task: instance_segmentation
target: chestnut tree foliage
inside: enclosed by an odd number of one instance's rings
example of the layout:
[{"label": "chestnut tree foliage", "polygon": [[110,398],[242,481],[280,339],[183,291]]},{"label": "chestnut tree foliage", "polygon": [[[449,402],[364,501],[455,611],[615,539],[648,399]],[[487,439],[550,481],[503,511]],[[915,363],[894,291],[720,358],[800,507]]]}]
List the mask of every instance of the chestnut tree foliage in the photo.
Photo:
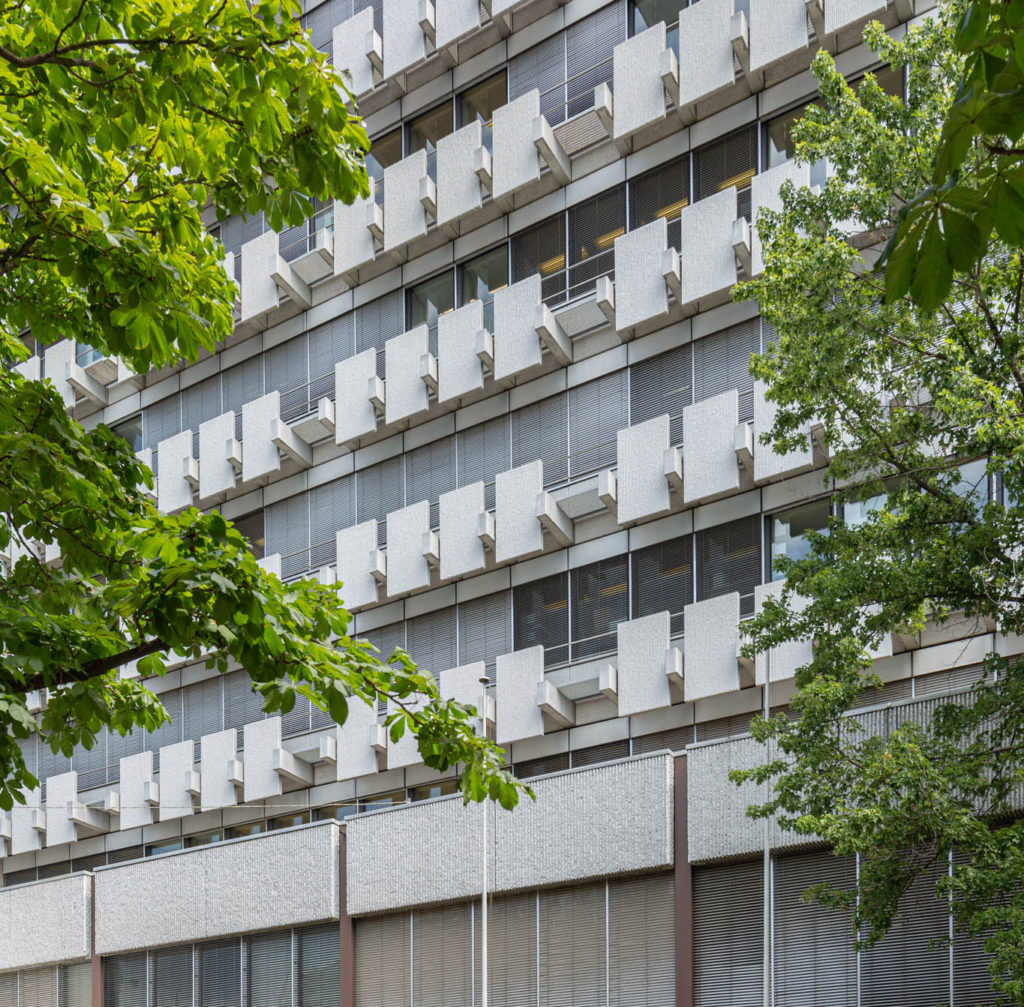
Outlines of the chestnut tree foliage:
[{"label": "chestnut tree foliage", "polygon": [[[810,428],[820,426],[829,458],[822,485],[838,504],[827,531],[812,534],[808,557],[779,563],[786,575],[783,597],[751,623],[748,653],[793,640],[813,640],[813,660],[797,672],[793,721],[781,715],[754,723],[755,736],[766,743],[768,763],[733,779],[770,782],[769,798],[751,813],[778,816],[784,828],[825,839],[840,855],[862,855],[857,891],[812,890],[809,896],[851,909],[859,941],[883,938],[911,881],[936,864],[954,863],[935,895],[952,903],[956,933],[985,937],[995,987],[1016,1003],[1024,997],[1024,821],[1018,816],[1024,783],[1024,665],[1018,657],[989,653],[968,695],[916,716],[892,715],[884,736],[845,714],[876,681],[868,654],[889,634],[959,637],[996,628],[1008,639],[1024,634],[1024,261],[1001,202],[988,206],[996,180],[991,136],[959,147],[955,184],[940,197],[955,200],[938,223],[925,223],[920,249],[908,258],[903,244],[880,263],[883,250],[931,182],[961,107],[963,74],[972,72],[961,43],[966,3],[946,2],[931,23],[893,41],[875,24],[865,36],[882,61],[906,68],[907,99],[887,95],[870,76],[851,88],[824,52],[813,60],[822,99],[796,126],[797,157],[812,163],[826,158],[831,169],[824,188],[785,189],[783,210],[762,220],[766,266],[763,275],[738,287],[735,297],[755,299],[777,336],[753,366],[779,410],[765,441],[784,451],[805,443]],[[944,257],[938,284],[925,266],[935,255]]]},{"label": "chestnut tree foliage", "polygon": [[[153,478],[124,442],[101,425],[88,433],[70,417],[53,384],[25,380],[10,367],[27,356],[26,334],[41,347],[67,337],[121,359],[139,374],[193,360],[232,334],[235,288],[220,264],[224,249],[202,226],[202,211],[210,205],[217,215],[264,212],[274,230],[300,223],[311,214],[313,198],[351,200],[369,192],[363,159],[369,143],[343,76],[301,31],[299,0],[12,0],[0,7],[0,327],[0,548],[19,557],[11,570],[0,570],[0,807],[9,808],[34,784],[17,742],[35,728],[56,751],[94,744],[100,731],[152,730],[168,716],[144,680],[164,673],[169,655],[210,662],[222,672],[237,664],[248,673],[268,712],[287,712],[302,695],[343,723],[350,703],[392,699],[391,735],[415,731],[425,763],[440,770],[461,763],[464,796],[514,805],[520,788],[503,769],[502,752],[474,732],[474,710],[440,698],[433,677],[398,652],[389,663],[351,635],[344,590],[307,581],[285,584],[259,567],[240,533],[218,513],[159,514],[146,493]],[[37,723],[26,707],[28,691],[47,689],[49,705]],[[59,546],[61,565],[42,563],[35,542]],[[137,678],[118,671],[137,661]]]}]

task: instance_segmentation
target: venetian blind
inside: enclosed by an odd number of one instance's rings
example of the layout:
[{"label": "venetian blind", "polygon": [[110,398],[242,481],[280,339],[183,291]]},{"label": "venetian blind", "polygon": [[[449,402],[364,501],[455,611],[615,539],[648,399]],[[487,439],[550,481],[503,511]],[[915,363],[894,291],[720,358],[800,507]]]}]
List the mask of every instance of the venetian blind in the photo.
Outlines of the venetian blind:
[{"label": "venetian blind", "polygon": [[337,924],[329,924],[297,932],[299,948],[297,1007],[337,1007],[340,996],[340,932]]},{"label": "venetian blind", "polygon": [[459,655],[459,665],[482,661],[488,666],[488,674],[494,677],[494,664],[496,657],[512,651],[511,628],[511,592],[506,590],[461,603],[458,607]]},{"label": "venetian blind", "polygon": [[683,434],[682,420],[683,410],[693,402],[693,348],[688,344],[632,366],[629,373],[630,391],[629,425],[634,426],[667,413],[670,418],[670,443],[677,445],[682,444]]},{"label": "venetian blind", "polygon": [[539,963],[540,987],[539,1007],[589,1007],[604,1002],[606,989],[605,950],[605,884],[599,883],[559,890],[539,893],[540,958]]},{"label": "venetian blind", "polygon": [[248,938],[248,970],[247,1007],[291,1007],[292,991],[292,933],[287,932],[258,935]]},{"label": "venetian blind", "polygon": [[409,914],[398,914],[393,916],[362,919],[355,921],[355,995],[356,1007],[401,1007],[411,1004],[409,964],[410,952]]},{"label": "venetian blind", "polygon": [[604,376],[597,380],[571,388],[568,393],[569,440],[570,444],[569,475],[573,477],[615,466],[617,457],[617,432],[628,425],[628,372],[624,369]]},{"label": "venetian blind", "polygon": [[472,966],[474,955],[470,904],[464,904],[439,909],[416,911],[411,914],[413,957],[413,974],[412,979],[414,1007],[448,1007],[453,1004],[469,1004],[473,995]]},{"label": "venetian blind", "polygon": [[238,938],[205,943],[198,951],[199,980],[197,986],[198,1002],[196,1007],[238,1007],[241,1003],[241,945]]},{"label": "venetian blind", "polygon": [[568,476],[568,427],[567,398],[565,392],[517,410],[511,414],[511,444],[512,468],[539,459],[543,461],[543,475],[545,486],[562,481]]},{"label": "venetian blind", "polygon": [[667,873],[644,878],[610,881],[608,887],[609,1007],[675,1007],[675,931],[674,878]]}]

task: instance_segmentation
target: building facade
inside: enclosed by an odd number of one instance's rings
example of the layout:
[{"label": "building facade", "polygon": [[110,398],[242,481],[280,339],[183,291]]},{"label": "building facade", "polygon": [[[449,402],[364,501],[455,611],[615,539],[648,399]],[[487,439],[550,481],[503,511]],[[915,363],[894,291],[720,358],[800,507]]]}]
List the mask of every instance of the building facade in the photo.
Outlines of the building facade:
[{"label": "building facade", "polygon": [[[489,869],[487,994],[498,1007],[991,1004],[980,943],[931,944],[949,935],[948,907],[922,884],[883,943],[855,952],[848,918],[799,901],[808,884],[851,881],[858,865],[744,815],[759,792],[733,787],[726,774],[762,757],[746,730],[754,712],[784,708],[810,644],[779,648],[769,661],[739,658],[740,624],[778,590],[772,557],[800,555],[807,529],[823,527],[834,506],[821,486],[822,445],[779,457],[757,442],[773,414],[747,363],[769,336],[753,305],[730,303],[732,284],[761,270],[755,222],[786,181],[817,185],[829,166],[795,166],[788,128],[816,93],[808,62],[825,45],[851,80],[871,71],[893,92],[904,84],[860,43],[869,17],[899,35],[932,5],[926,0],[704,0],[684,6],[658,0],[396,0],[307,0],[304,20],[316,44],[349,70],[372,141],[369,199],[319,208],[308,224],[277,235],[261,219],[212,221],[239,289],[234,337],[195,365],[142,376],[67,341],[20,366],[26,375],[54,380],[76,418],[120,431],[155,470],[160,508],[217,507],[248,536],[263,564],[281,577],[340,581],[357,630],[386,654],[399,645],[437,676],[444,695],[477,704],[482,676],[490,677],[487,725],[538,797],[512,812],[463,806],[449,777],[426,770],[409,738],[389,745],[378,710],[356,705],[342,728],[303,700],[287,716],[266,717],[244,674],[180,665],[154,684],[173,720],[152,735],[110,736],[66,759],[29,738],[24,750],[41,788],[0,820],[0,1007],[473,1007],[482,1002],[482,869]],[[884,641],[875,666],[885,685],[852,714],[883,730],[970,686],[986,651],[1016,652],[994,627],[960,623]]]}]

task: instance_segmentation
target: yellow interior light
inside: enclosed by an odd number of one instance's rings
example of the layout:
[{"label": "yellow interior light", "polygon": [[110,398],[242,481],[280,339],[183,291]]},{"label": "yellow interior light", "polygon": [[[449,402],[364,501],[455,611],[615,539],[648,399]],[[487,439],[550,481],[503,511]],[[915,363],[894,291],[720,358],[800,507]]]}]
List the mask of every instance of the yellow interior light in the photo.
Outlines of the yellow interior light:
[{"label": "yellow interior light", "polygon": [[748,184],[756,173],[755,168],[750,168],[727,179],[720,183],[718,187],[719,192],[734,186],[738,188]]},{"label": "yellow interior light", "polygon": [[680,200],[663,208],[656,213],[656,218],[672,218],[679,215],[682,209],[689,205],[689,201],[686,197]]},{"label": "yellow interior light", "polygon": [[625,226],[620,227],[597,238],[596,244],[599,249],[606,249],[614,243],[615,239],[625,233]]},{"label": "yellow interior light", "polygon": [[540,264],[539,269],[542,274],[547,275],[565,267],[565,257],[564,253],[549,259]]}]

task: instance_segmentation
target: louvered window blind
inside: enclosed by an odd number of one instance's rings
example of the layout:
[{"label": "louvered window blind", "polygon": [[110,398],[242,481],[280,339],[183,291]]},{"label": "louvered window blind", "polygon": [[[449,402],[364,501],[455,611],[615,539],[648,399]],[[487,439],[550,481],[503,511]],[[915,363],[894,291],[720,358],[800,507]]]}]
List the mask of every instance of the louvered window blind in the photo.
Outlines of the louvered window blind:
[{"label": "louvered window blind", "polygon": [[682,632],[684,607],[693,602],[693,536],[686,536],[649,546],[632,554],[632,614],[634,618],[666,611],[671,614],[671,629],[674,635]]},{"label": "louvered window blind", "polygon": [[541,275],[541,290],[544,301],[549,304],[555,304],[564,299],[566,291],[566,235],[564,214],[560,214],[514,235],[510,244],[513,283],[538,273]]},{"label": "louvered window blind", "polygon": [[181,420],[181,404],[180,395],[175,394],[154,403],[143,411],[143,442],[145,447],[155,451],[161,441],[182,431]]},{"label": "louvered window blind", "polygon": [[571,768],[578,768],[602,764],[615,760],[628,757],[630,753],[630,743],[628,738],[615,741],[582,749],[573,750],[570,754],[570,762]]},{"label": "louvered window blind", "polygon": [[247,1007],[291,1007],[292,991],[292,933],[287,932],[257,935],[248,939],[248,972]]},{"label": "louvered window blind", "polygon": [[762,573],[760,542],[761,520],[758,514],[729,523],[696,532],[696,551],[698,567],[698,602],[734,591],[739,592],[741,616],[753,615],[753,595],[755,586],[761,583]]},{"label": "louvered window blind", "polygon": [[550,666],[566,662],[569,657],[569,618],[568,575],[564,572],[549,577],[516,586],[513,591],[514,635],[514,650],[522,650],[539,644],[545,647],[545,665]]},{"label": "louvered window blind", "polygon": [[693,153],[693,183],[695,200],[704,199],[724,189],[734,186],[738,189],[738,215],[750,218],[751,211],[750,196],[750,181],[757,171],[758,159],[758,123],[752,123],[696,149]]},{"label": "louvered window blind", "polygon": [[169,948],[151,954],[152,1007],[191,1007],[193,998],[192,947]]},{"label": "louvered window blind", "polygon": [[511,467],[510,438],[510,420],[506,414],[461,431],[456,436],[457,472],[457,484],[461,487],[482,480],[485,485],[485,505],[490,508],[494,506],[494,481],[497,473],[505,471]]},{"label": "louvered window blind", "polygon": [[335,365],[354,354],[354,314],[350,312],[315,328],[309,332],[309,408],[312,413],[321,398],[325,397],[335,400]]},{"label": "louvered window blind", "polygon": [[679,249],[681,236],[678,220],[680,212],[690,203],[690,158],[688,154],[684,154],[632,180],[629,184],[630,229],[641,227],[659,218],[665,218],[668,222],[668,239],[671,246]]},{"label": "louvered window blind", "polygon": [[539,972],[540,976],[540,1007],[585,1007],[602,1002],[605,996],[605,884],[591,884],[568,889],[541,892],[539,898],[540,940]]},{"label": "louvered window blind", "polygon": [[355,925],[355,993],[356,1007],[404,1007],[411,1004],[410,971],[410,933],[409,914],[356,920]]},{"label": "louvered window blind", "polygon": [[628,555],[613,557],[570,571],[571,598],[570,611],[570,661],[584,660],[615,651],[617,647],[616,625],[629,617]]},{"label": "louvered window blind", "polygon": [[224,689],[225,679],[222,674],[213,678],[187,686],[182,689],[183,699],[183,736],[196,742],[197,748],[203,736],[219,732],[224,729]]},{"label": "louvered window blind", "polygon": [[264,716],[261,696],[252,690],[250,677],[244,672],[237,671],[226,674],[224,682],[225,729],[235,728],[240,730],[245,724],[260,721]]},{"label": "louvered window blind", "polygon": [[667,413],[670,418],[670,442],[675,445],[681,445],[683,437],[682,411],[693,402],[693,347],[688,344],[637,364],[629,369],[629,394],[630,402],[629,425],[633,426]]},{"label": "louvered window blind", "polygon": [[[302,27],[310,34],[312,44],[331,58],[333,55],[333,28],[341,24],[353,16],[353,0],[326,0],[302,16]],[[349,54],[338,54],[344,56]]]},{"label": "louvered window blind", "polygon": [[54,1007],[57,999],[57,969],[53,966],[19,972],[19,1007]]},{"label": "louvered window blind", "polygon": [[480,661],[485,661],[488,675],[494,678],[496,657],[512,651],[511,628],[511,596],[508,590],[458,604],[459,665]]},{"label": "louvered window blind", "polygon": [[221,382],[220,375],[215,375],[185,389],[181,393],[182,428],[193,431],[193,455],[198,458],[199,442],[199,433],[201,424],[223,413],[221,406]]},{"label": "louvered window blind", "polygon": [[222,375],[222,402],[224,411],[231,411],[235,413],[236,438],[242,439],[242,409],[245,404],[264,395],[264,376],[263,361],[260,356],[255,356],[224,371]]},{"label": "louvered window blind", "polygon": [[18,1007],[18,972],[9,972],[0,975],[0,1007]]},{"label": "louvered window blind", "polygon": [[431,528],[439,528],[439,497],[456,487],[456,440],[454,436],[448,436],[420,446],[405,454],[405,501],[407,505],[427,500],[431,505]]},{"label": "louvered window blind", "polygon": [[565,392],[516,410],[511,415],[511,444],[512,468],[540,459],[544,466],[544,484],[549,485],[564,481],[568,475],[569,432],[568,427],[568,398]]},{"label": "louvered window blind", "polygon": [[379,544],[383,545],[386,541],[386,525],[385,521],[387,514],[403,507],[405,499],[404,484],[404,461],[402,457],[395,457],[357,472],[356,477],[357,509],[356,519],[359,524],[374,518],[378,521]]},{"label": "louvered window blind", "polygon": [[297,931],[298,945],[298,978],[297,1007],[337,1007],[340,996],[340,932],[337,923]]},{"label": "louvered window blind", "polygon": [[280,554],[282,558],[282,577],[289,578],[310,569],[309,548],[310,544],[309,493],[301,493],[270,505],[265,509],[266,551],[267,555]]},{"label": "louvered window blind", "polygon": [[628,425],[628,372],[624,369],[604,376],[597,380],[571,388],[568,393],[569,438],[570,442],[569,475],[575,477],[615,466],[617,457],[617,432]]},{"label": "louvered window blind", "polygon": [[237,939],[229,939],[202,945],[198,950],[199,980],[197,986],[198,1002],[196,1007],[241,1007],[241,942]]},{"label": "louvered window blind", "polygon": [[469,904],[412,912],[411,931],[413,954],[412,986],[414,1007],[447,1007],[454,1004],[469,1004],[473,996],[473,981],[472,966],[474,959],[473,915]]},{"label": "louvered window blind", "polygon": [[311,490],[309,494],[311,554],[310,569],[314,570],[336,561],[336,533],[351,526],[355,520],[355,477],[347,476]]},{"label": "louvered window blind", "polygon": [[626,186],[623,184],[573,206],[567,211],[567,222],[569,267],[567,296],[570,300],[592,293],[597,277],[608,276],[614,280],[614,240],[626,230]]},{"label": "louvered window blind", "polygon": [[67,965],[58,966],[58,1007],[92,1007],[92,967],[90,961]]},{"label": "louvered window blind", "polygon": [[490,994],[495,1003],[510,1007],[537,1007],[537,965],[536,944],[537,904],[535,895],[516,895],[494,900],[489,921],[489,943],[488,954]]},{"label": "louvered window blind", "polygon": [[760,351],[760,319],[754,318],[697,341],[693,346],[694,376],[693,401],[697,402],[735,388],[739,393],[739,420],[744,423],[753,419],[753,377],[750,372],[750,355]]},{"label": "louvered window blind", "polygon": [[570,758],[568,752],[564,752],[519,762],[514,765],[514,775],[521,779],[528,779],[547,774],[565,771],[570,768]]},{"label": "louvered window blind", "polygon": [[267,392],[278,391],[280,395],[281,416],[286,422],[306,414],[309,410],[309,336],[304,333],[272,348],[265,353],[264,360]]},{"label": "louvered window blind", "polygon": [[[402,290],[397,290],[358,308],[355,313],[355,336],[357,353],[371,348],[382,351],[387,340],[401,334],[404,328],[404,299]],[[382,358],[379,362],[379,368],[384,367]],[[379,370],[380,377],[385,376]]]},{"label": "louvered window blind", "polygon": [[145,952],[106,959],[103,964],[104,988],[103,1000],[105,1007],[148,1007],[148,960]]},{"label": "louvered window blind", "polygon": [[456,611],[453,606],[409,619],[406,624],[407,649],[414,662],[423,669],[431,671],[438,680],[445,670],[456,667],[458,663],[456,652]]},{"label": "louvered window blind", "polygon": [[671,873],[644,878],[610,882],[608,887],[609,1007],[655,1007],[675,1003],[675,950],[673,942],[665,939],[664,932],[667,922],[674,919],[674,882]]}]

